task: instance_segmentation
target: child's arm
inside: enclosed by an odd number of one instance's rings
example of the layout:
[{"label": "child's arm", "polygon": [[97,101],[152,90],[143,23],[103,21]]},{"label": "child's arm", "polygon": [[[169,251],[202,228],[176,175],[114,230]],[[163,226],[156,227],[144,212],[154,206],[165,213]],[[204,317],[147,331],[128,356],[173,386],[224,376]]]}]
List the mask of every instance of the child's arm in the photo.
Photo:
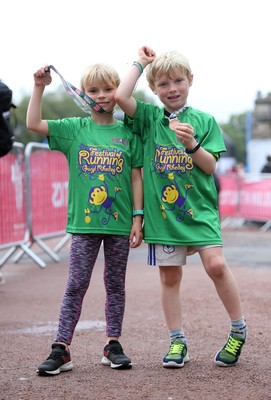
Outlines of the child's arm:
[{"label": "child's arm", "polygon": [[133,91],[140,76],[144,68],[154,60],[155,56],[155,52],[150,48],[145,46],[140,48],[138,52],[138,59],[133,64],[131,69],[126,76],[122,81],[116,91],[115,95],[115,99],[118,104],[121,108],[129,117],[133,118],[136,110],[136,100],[132,96]]},{"label": "child's arm", "polygon": [[41,69],[34,73],[34,86],[31,98],[30,99],[27,111],[26,121],[26,125],[28,129],[40,134],[48,136],[49,135],[48,124],[46,120],[42,120],[41,115],[42,114],[41,109],[42,97],[46,84],[50,83],[50,80],[48,80],[48,72],[46,72],[46,67]]},{"label": "child's arm", "polygon": [[180,123],[176,124],[175,131],[178,138],[184,145],[186,147],[186,151],[192,158],[194,163],[203,171],[207,174],[210,174],[214,172],[216,168],[216,158],[212,154],[208,152],[199,145],[197,141],[194,137],[194,128],[190,124],[178,122]]},{"label": "child's arm", "polygon": [[[133,168],[131,172],[131,180],[133,196],[133,200],[134,210],[143,210],[143,192],[142,177],[141,168]],[[143,215],[139,214],[133,217],[133,223],[130,235],[130,246],[133,248],[137,247],[141,244],[143,236],[142,231]]]}]

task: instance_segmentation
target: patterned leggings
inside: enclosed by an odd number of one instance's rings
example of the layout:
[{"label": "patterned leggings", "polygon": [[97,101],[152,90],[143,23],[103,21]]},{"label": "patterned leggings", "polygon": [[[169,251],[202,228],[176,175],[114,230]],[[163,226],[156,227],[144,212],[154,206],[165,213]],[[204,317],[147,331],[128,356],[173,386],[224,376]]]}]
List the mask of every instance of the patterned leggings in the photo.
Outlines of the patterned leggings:
[{"label": "patterned leggings", "polygon": [[104,282],[106,293],[105,309],[106,327],[106,336],[117,337],[121,336],[122,325],[125,307],[125,282],[127,262],[130,248],[128,236],[122,236],[99,234],[73,234],[71,243],[70,256],[69,275],[63,299],[61,305],[58,330],[55,341],[71,344],[75,328],[79,320],[81,312],[83,300],[90,283],[93,270],[99,251],[102,241],[104,245]]}]

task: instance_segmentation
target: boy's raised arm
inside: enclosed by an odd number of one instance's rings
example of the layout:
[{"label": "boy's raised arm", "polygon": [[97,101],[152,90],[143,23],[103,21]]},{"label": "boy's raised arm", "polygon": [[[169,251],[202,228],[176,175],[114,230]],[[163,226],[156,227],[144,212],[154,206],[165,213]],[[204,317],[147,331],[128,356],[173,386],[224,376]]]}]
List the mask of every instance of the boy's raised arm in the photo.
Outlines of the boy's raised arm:
[{"label": "boy's raised arm", "polygon": [[115,94],[115,99],[118,104],[121,108],[129,117],[133,117],[135,113],[136,109],[136,101],[132,95],[133,91],[140,76],[142,74],[145,67],[154,60],[155,56],[155,52],[149,47],[145,46],[139,49],[138,54],[137,60],[133,63],[132,67],[126,76],[122,81],[119,86]]}]

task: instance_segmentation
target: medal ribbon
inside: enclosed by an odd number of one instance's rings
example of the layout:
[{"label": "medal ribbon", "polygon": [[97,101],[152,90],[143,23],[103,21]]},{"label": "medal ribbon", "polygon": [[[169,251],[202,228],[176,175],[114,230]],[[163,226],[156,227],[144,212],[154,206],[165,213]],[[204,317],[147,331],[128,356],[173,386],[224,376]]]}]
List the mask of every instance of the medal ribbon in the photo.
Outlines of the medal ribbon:
[{"label": "medal ribbon", "polygon": [[64,87],[69,96],[73,99],[77,106],[85,112],[91,114],[91,109],[93,109],[98,112],[101,113],[111,113],[105,110],[100,106],[91,98],[79,89],[64,79],[64,78],[53,65],[50,65],[47,71],[45,72],[50,72],[51,68],[60,77]]},{"label": "medal ribbon", "polygon": [[170,114],[169,119],[171,119],[175,118],[180,114],[186,110],[188,107],[189,109],[189,107],[186,103],[183,107],[176,111]]}]

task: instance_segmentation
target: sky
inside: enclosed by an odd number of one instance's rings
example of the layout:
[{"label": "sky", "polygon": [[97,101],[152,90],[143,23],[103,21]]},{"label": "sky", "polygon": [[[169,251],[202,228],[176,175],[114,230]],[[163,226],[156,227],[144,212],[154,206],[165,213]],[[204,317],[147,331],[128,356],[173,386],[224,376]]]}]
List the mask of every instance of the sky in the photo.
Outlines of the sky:
[{"label": "sky", "polygon": [[[253,110],[258,91],[265,97],[271,90],[270,23],[269,0],[253,0],[171,0],[167,1],[155,0],[110,0],[68,0],[64,1],[50,0],[39,2],[32,0],[14,0],[1,2],[1,15],[0,32],[1,44],[0,67],[0,79],[13,90],[13,101],[18,103],[23,97],[31,94],[33,83],[33,73],[46,64],[52,64],[69,82],[78,87],[82,73],[92,63],[105,62],[114,66],[122,78],[136,59],[140,46],[149,45],[157,54],[166,51],[176,50],[184,54],[189,60],[195,78],[188,99],[190,105],[213,115],[219,123],[228,122],[230,116]],[[146,91],[148,95],[152,95],[143,73],[136,88]],[[46,90],[58,90],[61,84],[60,78],[52,72],[53,82]]]}]

